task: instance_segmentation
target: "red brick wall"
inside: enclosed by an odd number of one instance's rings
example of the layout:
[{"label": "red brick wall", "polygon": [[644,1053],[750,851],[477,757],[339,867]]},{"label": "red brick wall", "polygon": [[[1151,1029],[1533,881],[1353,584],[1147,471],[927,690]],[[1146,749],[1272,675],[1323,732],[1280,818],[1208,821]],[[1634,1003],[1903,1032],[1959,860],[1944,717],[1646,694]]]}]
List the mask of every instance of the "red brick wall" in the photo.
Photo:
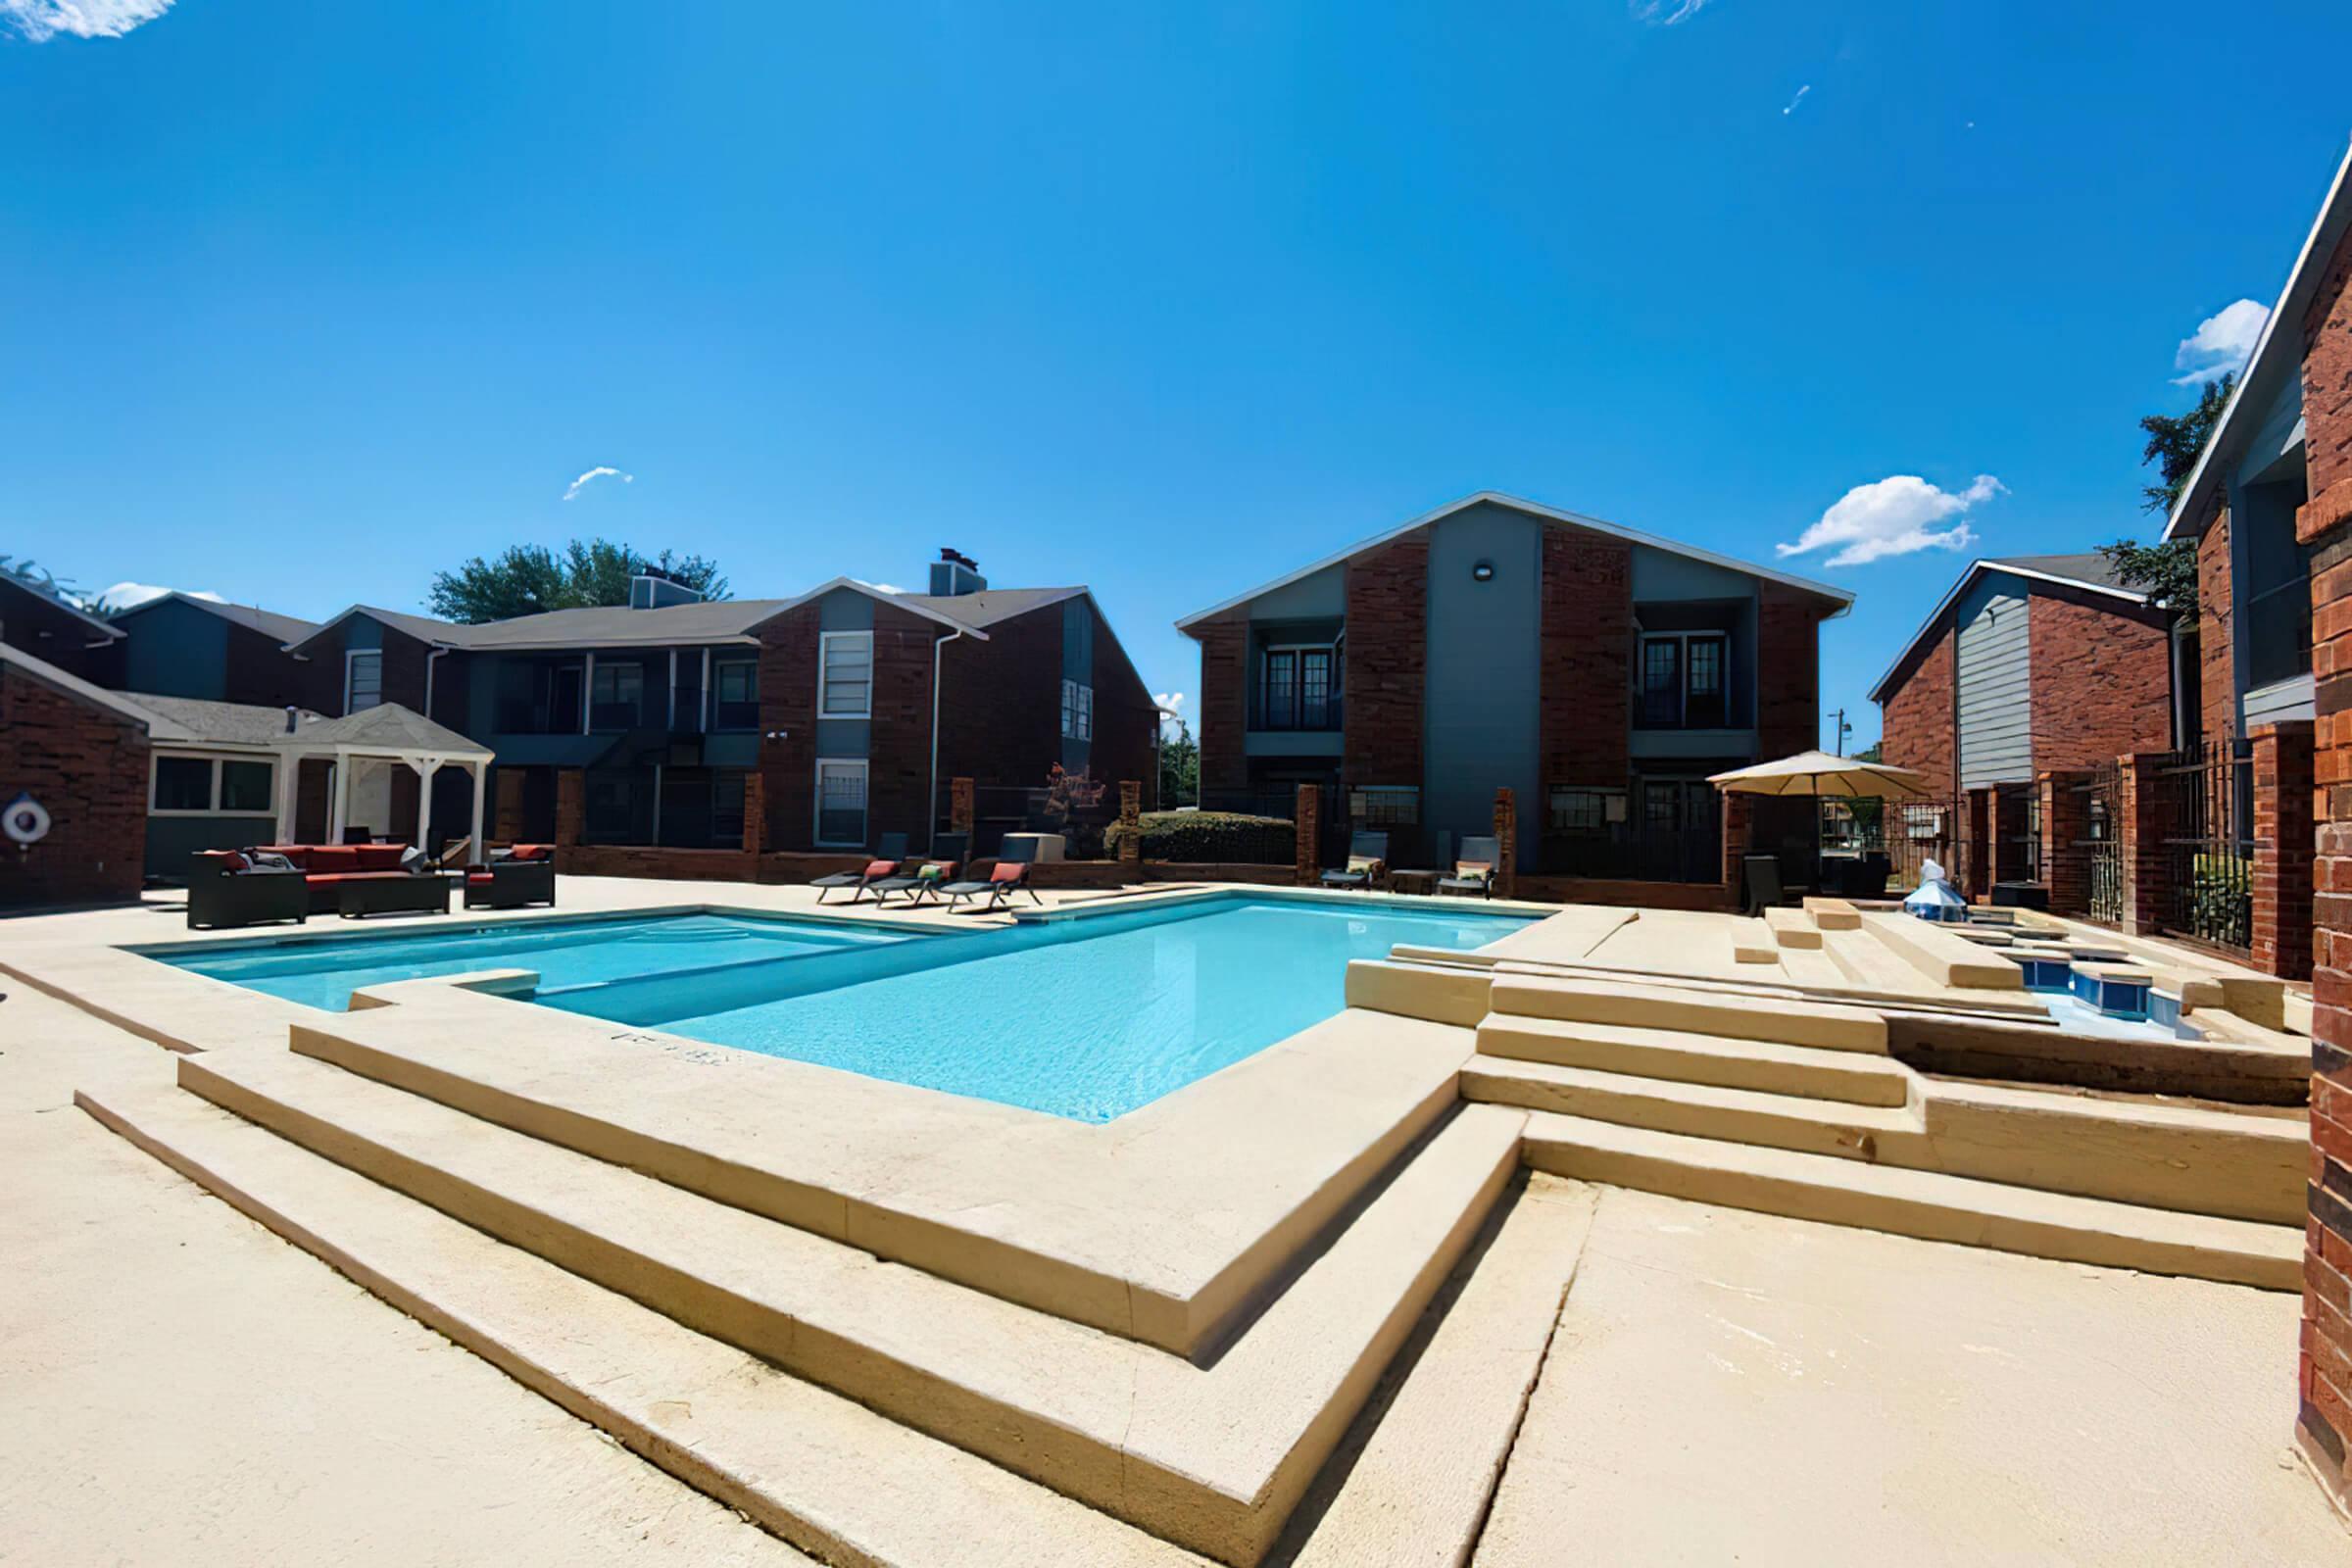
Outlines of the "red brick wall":
[{"label": "red brick wall", "polygon": [[1958,785],[1954,705],[1954,637],[1948,624],[1906,672],[1900,673],[1882,702],[1883,717],[1882,760],[1889,764],[1922,772],[1936,792],[1956,792]]},{"label": "red brick wall", "polygon": [[2234,734],[2235,725],[2232,579],[2230,558],[2230,515],[2225,508],[2198,541],[2198,614],[2199,708],[2203,741],[2214,742]]},{"label": "red brick wall", "polygon": [[[757,768],[762,779],[766,812],[765,845],[771,850],[807,850],[813,836],[814,714],[820,608],[811,602],[768,621],[760,628],[760,648],[759,677],[760,737]],[[783,739],[767,738],[782,732]]]},{"label": "red brick wall", "polygon": [[0,806],[27,792],[51,813],[51,830],[41,842],[25,850],[0,839],[0,907],[135,900],[142,882],[150,746],[141,726],[10,664],[0,664]]},{"label": "red brick wall", "polygon": [[1543,528],[1540,651],[1540,743],[1544,788],[1572,784],[1623,788],[1628,782],[1634,631],[1630,543],[1573,527],[1553,525]]},{"label": "red brick wall", "polygon": [[1351,785],[1420,785],[1422,778],[1426,665],[1428,529],[1423,528],[1347,563],[1345,574],[1347,640],[1344,672],[1344,781]]},{"label": "red brick wall", "polygon": [[1245,788],[1249,771],[1246,752],[1249,626],[1247,620],[1213,621],[1194,628],[1193,634],[1200,646],[1200,664],[1198,740],[1200,750],[1201,786],[1205,790]]},{"label": "red brick wall", "polygon": [[[915,845],[927,844],[932,812],[929,778],[933,639],[946,633],[934,620],[879,604],[874,611],[874,670],[868,749],[868,832],[905,831]],[[942,756],[942,780],[954,772]]]},{"label": "red brick wall", "polygon": [[945,649],[942,674],[941,779],[968,775],[980,787],[1044,787],[1060,754],[1059,687],[1062,665],[1062,608],[1057,603],[1003,621],[989,628],[989,641],[958,640]]},{"label": "red brick wall", "polygon": [[2304,1307],[2298,1370],[2299,1429],[2308,1456],[2340,1501],[2352,1496],[2348,1445],[2352,1443],[2352,528],[2344,527],[2345,510],[2331,501],[2352,479],[2352,293],[2344,286],[2352,264],[2352,239],[2331,260],[2328,281],[2305,322],[2305,414],[2311,501],[2299,520],[2299,532],[2311,543],[2314,620],[2316,858],[2314,863],[2314,1037],[2310,1117],[2313,1145],[2309,1186]]},{"label": "red brick wall", "polygon": [[290,705],[324,713],[333,713],[340,699],[340,662],[331,670],[319,659],[298,660],[283,652],[279,640],[250,626],[227,622],[223,702],[280,707]]},{"label": "red brick wall", "polygon": [[1154,737],[1159,719],[1148,686],[1136,671],[1100,610],[1089,601],[1094,656],[1093,679],[1095,726],[1090,767],[1095,777],[1113,786],[1132,779],[1142,787],[1142,810],[1157,809],[1157,772]]},{"label": "red brick wall", "polygon": [[2166,630],[2145,620],[2036,589],[2029,599],[2029,646],[2034,766],[2036,771],[2080,768],[2133,753],[2165,751],[2171,746],[2170,647]]},{"label": "red brick wall", "polygon": [[1762,760],[1768,760],[1819,748],[1821,731],[1818,645],[1819,620],[1826,610],[1818,599],[1768,580],[1759,584],[1758,659],[1759,662],[1758,726]]},{"label": "red brick wall", "polygon": [[0,576],[0,640],[67,672],[102,686],[120,687],[122,662],[120,641],[107,641],[100,647],[89,646],[102,635],[83,620],[41,594]]},{"label": "red brick wall", "polygon": [[2310,720],[2256,726],[2252,732],[2252,811],[2255,848],[2252,883],[2251,959],[2256,967],[2289,979],[2308,979],[2312,968],[2313,755],[2315,725]]}]

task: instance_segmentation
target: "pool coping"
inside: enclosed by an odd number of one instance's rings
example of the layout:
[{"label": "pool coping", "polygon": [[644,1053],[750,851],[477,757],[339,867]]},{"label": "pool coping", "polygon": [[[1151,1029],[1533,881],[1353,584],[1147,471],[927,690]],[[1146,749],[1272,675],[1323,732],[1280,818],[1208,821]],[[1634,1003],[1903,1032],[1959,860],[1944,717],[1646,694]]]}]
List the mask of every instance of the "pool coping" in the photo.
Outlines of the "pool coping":
[{"label": "pool coping", "polygon": [[[1467,1028],[1350,1007],[1106,1123],[1092,1123],[510,1001],[516,970],[436,977],[364,988],[347,1013],[331,1013],[156,960],[157,952],[272,943],[251,930],[138,943],[46,943],[0,956],[0,968],[169,1049],[189,1054],[295,1049],[533,1134],[1030,1306],[1187,1355],[1208,1353],[1279,1287],[1286,1270],[1458,1102],[1458,1073],[1476,1044]],[[710,913],[923,928],[811,909],[774,910],[708,899],[612,911],[516,910],[505,918],[396,926],[401,935],[564,920]],[[1366,903],[1365,894],[1194,884],[1152,897],[1091,902],[1067,912],[1110,916],[1223,898],[1338,906]],[[1481,901],[1473,912],[1546,917],[1558,911],[1514,901]],[[276,935],[327,942],[392,934],[380,927]],[[1424,910],[1460,902],[1371,895],[1382,906]]]}]

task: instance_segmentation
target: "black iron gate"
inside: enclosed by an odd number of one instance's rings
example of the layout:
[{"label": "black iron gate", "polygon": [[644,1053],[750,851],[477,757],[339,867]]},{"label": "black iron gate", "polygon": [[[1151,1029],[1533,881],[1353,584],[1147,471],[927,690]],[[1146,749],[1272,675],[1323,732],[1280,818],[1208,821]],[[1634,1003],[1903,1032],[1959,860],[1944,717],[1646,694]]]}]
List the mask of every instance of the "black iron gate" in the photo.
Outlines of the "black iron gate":
[{"label": "black iron gate", "polygon": [[2250,743],[2240,740],[2225,740],[2170,754],[2155,770],[2153,812],[2162,847],[2157,914],[2164,932],[2246,954],[2251,948],[2253,859]]},{"label": "black iron gate", "polygon": [[2083,833],[2074,844],[2083,862],[2087,918],[2095,922],[2119,926],[2125,918],[2125,882],[2122,855],[2121,772],[2116,762],[2106,762],[2087,770],[2081,783],[2074,787],[2083,798],[2080,818]]}]

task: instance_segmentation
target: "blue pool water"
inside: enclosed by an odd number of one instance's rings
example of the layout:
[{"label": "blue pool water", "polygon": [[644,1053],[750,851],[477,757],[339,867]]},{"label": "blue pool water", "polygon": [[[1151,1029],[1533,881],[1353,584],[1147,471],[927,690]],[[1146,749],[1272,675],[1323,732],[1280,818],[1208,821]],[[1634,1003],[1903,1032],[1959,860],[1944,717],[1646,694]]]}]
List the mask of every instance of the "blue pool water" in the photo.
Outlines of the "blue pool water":
[{"label": "blue pool water", "polygon": [[1109,1121],[1341,1011],[1347,961],[1386,956],[1398,943],[1467,951],[1527,925],[1529,916],[1364,899],[1344,903],[1231,893],[1187,903],[942,936],[732,916],[678,916],[575,927],[562,941],[514,931],[360,939],[299,956],[287,945],[170,962],[316,1005],[338,1006],[354,986],[497,965],[539,969],[539,1004],[1092,1122]]},{"label": "blue pool water", "polygon": [[280,940],[217,948],[199,956],[148,955],[177,966],[318,1008],[343,1010],[353,990],[381,983],[492,968],[536,969],[544,989],[587,985],[626,976],[690,972],[747,963],[876,950],[909,943],[911,934],[883,928],[711,914],[619,920],[537,921],[484,928],[321,941]]}]

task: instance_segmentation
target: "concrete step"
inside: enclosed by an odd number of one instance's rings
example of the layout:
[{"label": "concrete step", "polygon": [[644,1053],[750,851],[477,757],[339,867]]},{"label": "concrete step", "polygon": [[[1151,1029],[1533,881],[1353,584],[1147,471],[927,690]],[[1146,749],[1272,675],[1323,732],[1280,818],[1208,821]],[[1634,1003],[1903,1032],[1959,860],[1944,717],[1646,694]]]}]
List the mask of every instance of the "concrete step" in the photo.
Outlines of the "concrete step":
[{"label": "concrete step", "polygon": [[1819,951],[1823,946],[1821,928],[1817,926],[1812,915],[1801,909],[1784,906],[1764,909],[1763,918],[1778,945],[1785,949]]},{"label": "concrete step", "polygon": [[790,1544],[830,1563],[902,1568],[1026,1568],[1050,1560],[1126,1568],[1200,1568],[1201,1558],[812,1384],[476,1230],[176,1089],[83,1090],[75,1100],[92,1116],[240,1210],[679,1479],[726,1503]]},{"label": "concrete step", "polygon": [[1512,1105],[1729,1142],[1774,1147],[1865,1161],[1908,1155],[1903,1163],[1923,1163],[1917,1155],[1894,1146],[1926,1143],[1921,1119],[1909,1108],[1864,1105],[1481,1054],[1473,1056],[1462,1069],[1462,1094],[1474,1102]]},{"label": "concrete step", "polygon": [[1527,1123],[1526,1158],[1534,1169],[1717,1204],[2056,1259],[2291,1291],[2301,1288],[2304,1236],[2294,1227],[2174,1212],[1939,1174],[1690,1137],[1569,1115],[1537,1113]]},{"label": "concrete step", "polygon": [[1496,975],[1491,994],[1491,1009],[1496,1013],[1561,1020],[1670,1029],[1730,1038],[1886,1054],[1888,1047],[1886,1020],[1874,1010],[1848,1005],[1657,985],[1566,980],[1506,973]]},{"label": "concrete step", "polygon": [[1222,1561],[1256,1560],[1491,1208],[1514,1165],[1523,1113],[1478,1105],[1450,1119],[1208,1367],[917,1271],[299,1055],[270,1053],[195,1056],[180,1063],[182,1086],[278,1134],[590,1280],[918,1429]]},{"label": "concrete step", "polygon": [[1900,1106],[1908,1102],[1913,1078],[1909,1070],[1894,1060],[1866,1054],[1634,1026],[1490,1015],[1479,1025],[1478,1048],[1481,1054],[1628,1075],[1870,1105]]},{"label": "concrete step", "polygon": [[1435,1307],[1306,1501],[1282,1544],[1288,1568],[1421,1568],[1468,1563],[1524,1415],[1591,1228],[1599,1189],[1538,1172],[1529,1175],[1484,1250],[1457,1268],[1440,1316]]}]

